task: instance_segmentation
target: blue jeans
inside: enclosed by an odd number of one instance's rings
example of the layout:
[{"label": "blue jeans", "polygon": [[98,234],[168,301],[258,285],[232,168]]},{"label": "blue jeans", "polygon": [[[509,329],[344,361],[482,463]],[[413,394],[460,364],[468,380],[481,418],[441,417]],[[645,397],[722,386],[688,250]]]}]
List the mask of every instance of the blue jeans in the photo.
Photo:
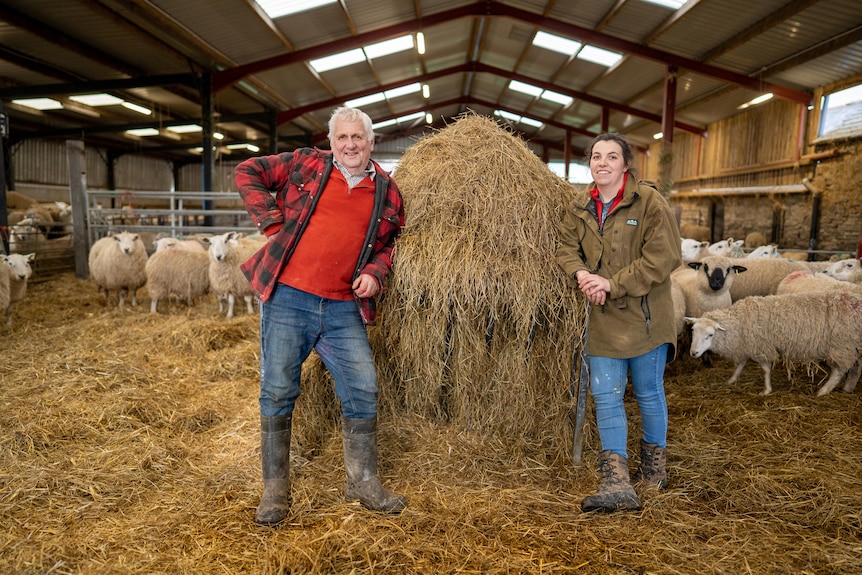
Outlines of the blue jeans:
[{"label": "blue jeans", "polygon": [[627,444],[628,432],[624,396],[629,369],[631,373],[632,385],[641,415],[644,441],[665,449],[668,424],[668,413],[663,380],[668,344],[664,344],[638,357],[622,359],[593,356],[588,356],[590,375],[590,387],[596,408],[596,418],[602,449],[627,457]]},{"label": "blue jeans", "polygon": [[335,380],[335,394],[340,401],[343,415],[349,418],[367,418],[376,416],[378,391],[376,372],[366,330],[354,300],[331,300],[279,284],[268,301],[260,305],[261,382],[259,402],[261,416],[291,415],[300,392],[301,372],[302,365],[314,348]]}]

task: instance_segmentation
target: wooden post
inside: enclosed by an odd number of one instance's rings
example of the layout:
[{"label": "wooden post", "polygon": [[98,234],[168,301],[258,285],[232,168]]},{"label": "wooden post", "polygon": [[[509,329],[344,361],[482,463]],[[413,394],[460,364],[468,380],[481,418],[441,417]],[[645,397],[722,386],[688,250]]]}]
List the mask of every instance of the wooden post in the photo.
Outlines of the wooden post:
[{"label": "wooden post", "polygon": [[89,278],[88,259],[89,248],[88,241],[86,182],[86,163],[84,142],[77,140],[68,140],[66,144],[69,170],[70,196],[72,209],[75,268],[76,278],[85,279]]}]

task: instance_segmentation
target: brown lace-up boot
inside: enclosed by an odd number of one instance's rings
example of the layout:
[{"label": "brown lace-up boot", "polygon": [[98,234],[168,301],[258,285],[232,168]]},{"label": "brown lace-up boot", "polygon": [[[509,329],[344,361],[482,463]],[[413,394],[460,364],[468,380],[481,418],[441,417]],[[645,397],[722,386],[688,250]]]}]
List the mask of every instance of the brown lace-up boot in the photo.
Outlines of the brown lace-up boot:
[{"label": "brown lace-up boot", "polygon": [[661,490],[667,486],[668,481],[666,467],[666,448],[661,448],[654,444],[647,443],[641,438],[640,461],[639,466],[632,479],[636,482],[644,482]]},{"label": "brown lace-up boot", "polygon": [[600,453],[598,470],[601,477],[601,483],[595,494],[585,497],[581,505],[582,511],[587,512],[593,511],[610,512],[621,510],[641,510],[641,503],[630,482],[627,458],[607,450]]},{"label": "brown lace-up boot", "polygon": [[358,500],[367,509],[389,513],[399,513],[406,507],[407,501],[405,497],[387,490],[382,485],[379,479],[377,469],[377,418],[346,418],[342,417],[344,458],[348,478],[345,495],[348,500]]}]

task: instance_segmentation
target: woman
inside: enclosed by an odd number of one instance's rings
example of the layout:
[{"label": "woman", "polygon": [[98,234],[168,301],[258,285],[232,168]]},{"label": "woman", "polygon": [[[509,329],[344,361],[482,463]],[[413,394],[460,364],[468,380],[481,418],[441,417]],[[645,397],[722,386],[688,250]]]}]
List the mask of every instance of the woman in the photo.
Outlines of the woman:
[{"label": "woman", "polygon": [[582,511],[638,510],[642,506],[630,482],[627,452],[627,418],[623,399],[629,371],[642,420],[641,461],[634,478],[662,489],[666,486],[666,442],[668,417],[663,378],[665,363],[675,356],[676,334],[674,325],[670,274],[681,262],[681,242],[677,224],[667,201],[651,184],[637,181],[632,169],[634,158],[630,145],[619,134],[600,134],[589,147],[589,165],[594,182],[579,194],[564,215],[560,230],[560,244],[556,253],[558,263],[591,303],[586,353],[602,451],[599,455],[600,486],[595,494],[584,497]]}]

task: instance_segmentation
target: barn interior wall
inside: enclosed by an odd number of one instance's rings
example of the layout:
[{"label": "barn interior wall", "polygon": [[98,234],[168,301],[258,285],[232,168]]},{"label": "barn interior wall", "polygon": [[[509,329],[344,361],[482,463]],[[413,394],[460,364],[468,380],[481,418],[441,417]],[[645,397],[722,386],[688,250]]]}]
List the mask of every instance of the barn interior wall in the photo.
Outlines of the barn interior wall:
[{"label": "barn interior wall", "polygon": [[[815,249],[827,251],[856,252],[862,226],[862,198],[857,183],[862,175],[862,162],[859,158],[860,142],[844,140],[819,144],[816,149],[803,141],[805,116],[800,105],[777,100],[708,126],[708,138],[686,133],[675,134],[673,155],[671,204],[680,208],[681,221],[713,228],[712,241],[727,238],[743,239],[748,233],[757,231],[783,249],[804,250],[809,248],[814,201],[813,193],[785,193],[769,190],[777,186],[800,185],[806,177],[821,194]],[[658,179],[661,143],[657,142],[648,149],[644,178]],[[737,192],[710,193],[710,189],[741,190]],[[722,216],[720,221],[713,221],[716,212]]]}]

